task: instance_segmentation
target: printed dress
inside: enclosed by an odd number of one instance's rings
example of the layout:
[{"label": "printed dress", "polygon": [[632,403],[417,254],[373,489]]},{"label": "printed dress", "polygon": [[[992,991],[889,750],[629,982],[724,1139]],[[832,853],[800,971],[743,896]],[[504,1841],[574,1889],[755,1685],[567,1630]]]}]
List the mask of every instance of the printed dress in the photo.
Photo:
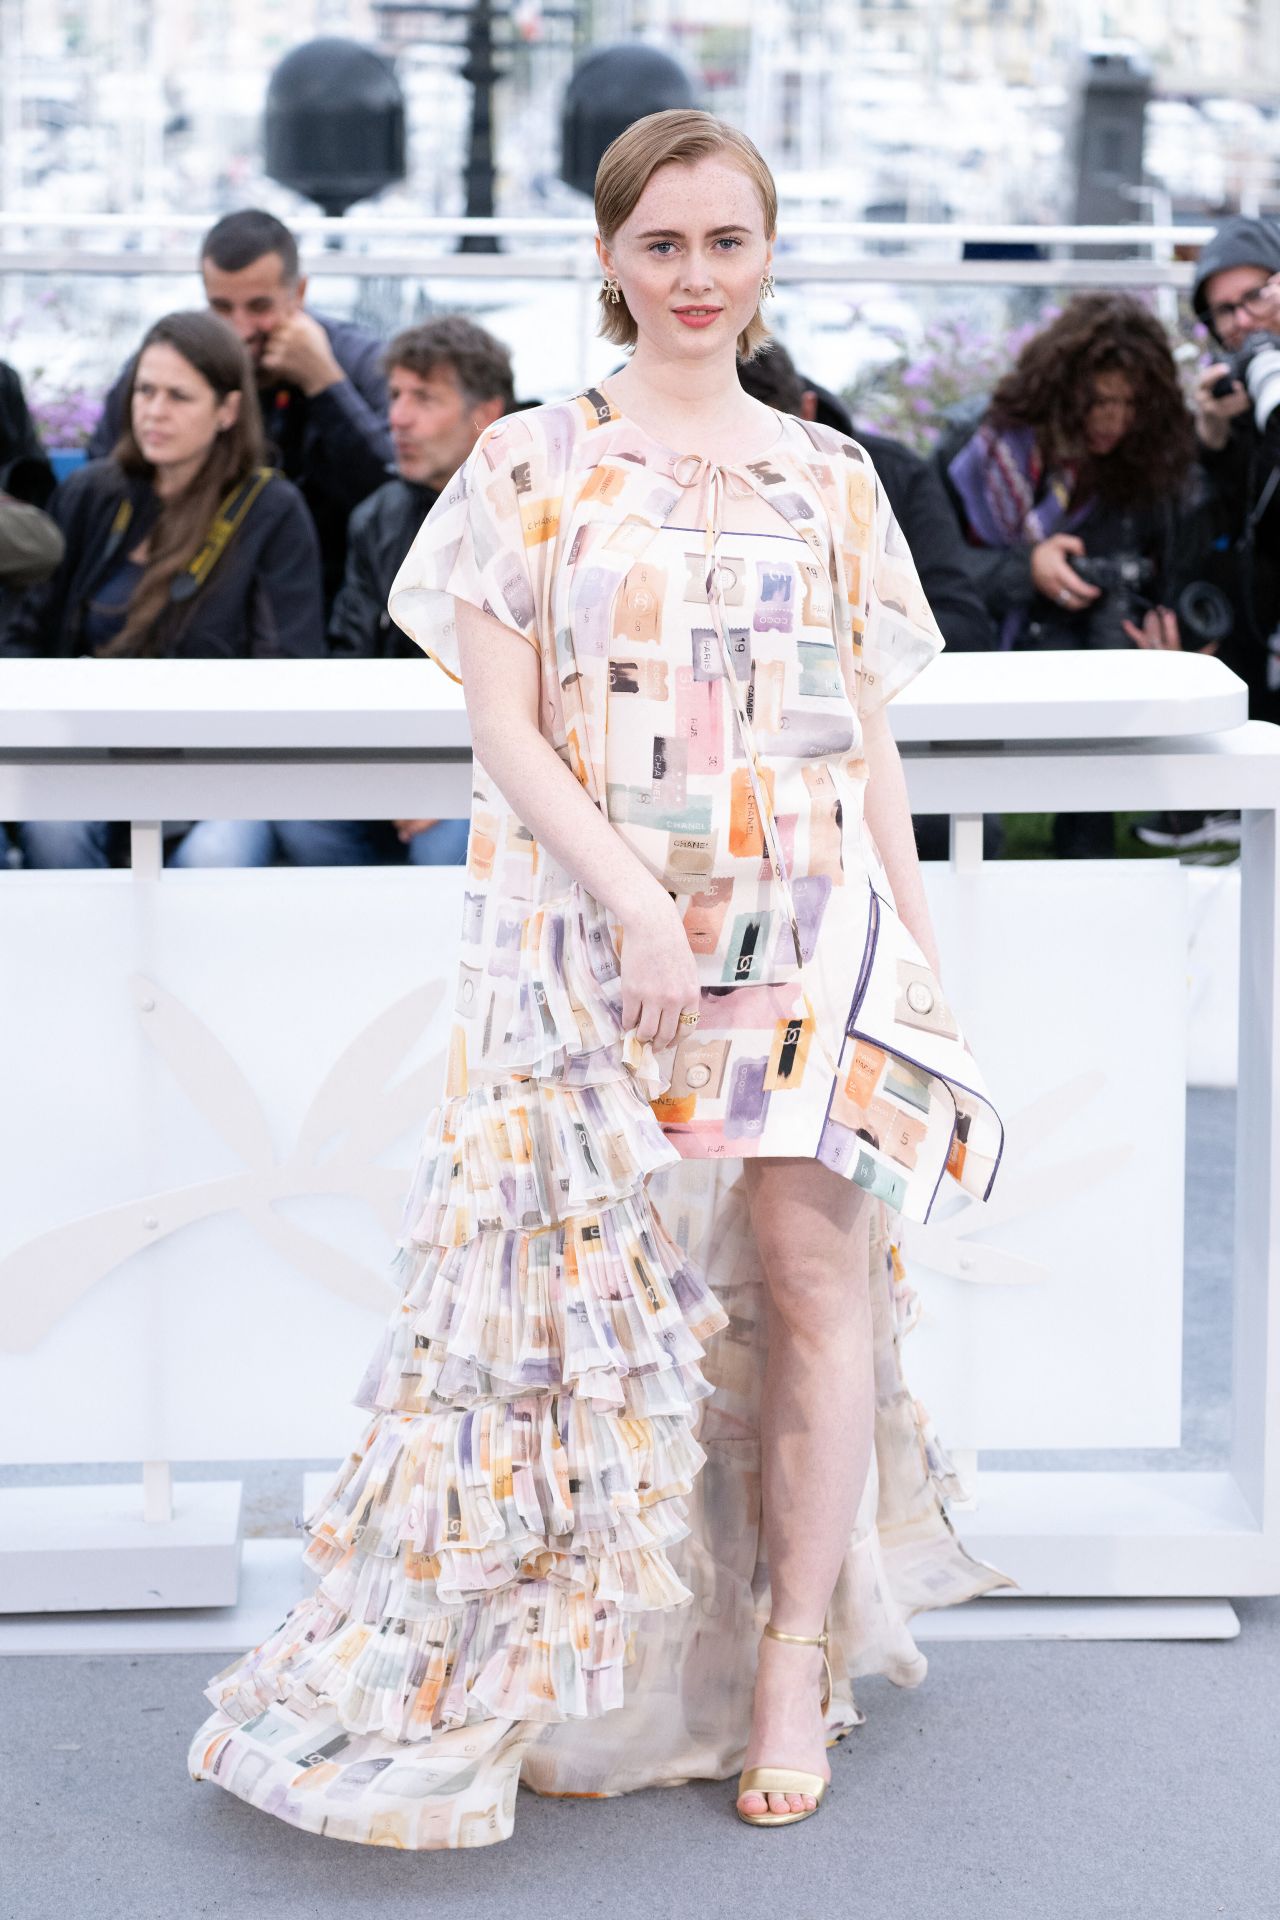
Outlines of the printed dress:
[{"label": "printed dress", "polygon": [[189,1770],[295,1825],[353,1841],[421,1849],[489,1844],[510,1834],[519,1782],[545,1793],[596,1795],[737,1772],[749,1726],[756,1642],[770,1605],[760,1528],[758,1404],[764,1357],[763,1285],[740,1176],[746,1155],[812,1156],[869,1190],[876,1410],[874,1459],[828,1616],[834,1683],[829,1738],[861,1723],[852,1681],[871,1672],[911,1687],[927,1667],[907,1628],[910,1614],[1014,1583],[963,1550],[944,1507],[961,1490],[925,1411],[906,1389],[898,1349],[919,1311],[892,1234],[894,1215],[927,1220],[942,1186],[984,1200],[1000,1163],[1003,1127],[940,985],[901,921],[863,814],[862,720],[925,666],[943,644],[871,464],[854,441],[785,415],[763,459],[722,467],[666,449],[593,392],[499,421],[431,511],[391,590],[392,617],[456,678],[455,599],[479,606],[538,650],[542,734],[679,905],[699,970],[701,1022],[662,1055],[621,1027],[620,926],[529,833],[476,762],[457,985],[444,1098],[430,1118],[406,1202],[397,1258],[404,1290],[355,1397],[368,1426],[306,1524],[317,1590],[205,1689],[216,1710],[193,1739]]}]

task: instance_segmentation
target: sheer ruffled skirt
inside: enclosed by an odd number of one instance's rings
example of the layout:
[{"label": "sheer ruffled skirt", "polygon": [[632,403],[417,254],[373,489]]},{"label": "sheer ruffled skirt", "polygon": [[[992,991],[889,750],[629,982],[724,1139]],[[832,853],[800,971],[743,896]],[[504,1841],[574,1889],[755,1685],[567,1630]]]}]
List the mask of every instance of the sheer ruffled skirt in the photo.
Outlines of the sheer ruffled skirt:
[{"label": "sheer ruffled skirt", "polygon": [[[651,1052],[620,1036],[616,984],[589,915],[576,897],[541,912],[525,939],[499,1057],[432,1114],[406,1201],[398,1256],[403,1289],[355,1398],[370,1417],[356,1446],[307,1520],[304,1559],[319,1583],[266,1640],[216,1675],[205,1690],[215,1710],[192,1741],[190,1772],[297,1826],[356,1841],[420,1849],[488,1844],[510,1834],[519,1779],[546,1793],[606,1794],[735,1771],[746,1743],[757,1631],[769,1609],[759,1523],[758,1397],[764,1359],[761,1280],[737,1162],[681,1163],[648,1104],[662,1082]],[[953,1603],[1007,1582],[963,1551],[943,1510],[952,1470],[902,1377],[898,1347],[916,1309],[880,1203],[870,1205],[876,1416],[874,1461],[832,1604],[833,1736],[860,1721],[851,1683],[868,1672],[914,1686],[926,1670],[906,1623],[915,1608]]]}]

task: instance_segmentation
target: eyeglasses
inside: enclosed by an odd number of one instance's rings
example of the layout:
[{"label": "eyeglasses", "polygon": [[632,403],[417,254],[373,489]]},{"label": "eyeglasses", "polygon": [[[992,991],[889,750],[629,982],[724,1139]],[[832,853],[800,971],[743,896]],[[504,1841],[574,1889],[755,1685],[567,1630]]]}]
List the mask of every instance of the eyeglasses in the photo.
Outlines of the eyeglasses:
[{"label": "eyeglasses", "polygon": [[1263,310],[1265,304],[1261,297],[1270,284],[1270,278],[1244,294],[1236,301],[1223,302],[1207,308],[1207,318],[1216,329],[1238,312],[1246,318]]}]

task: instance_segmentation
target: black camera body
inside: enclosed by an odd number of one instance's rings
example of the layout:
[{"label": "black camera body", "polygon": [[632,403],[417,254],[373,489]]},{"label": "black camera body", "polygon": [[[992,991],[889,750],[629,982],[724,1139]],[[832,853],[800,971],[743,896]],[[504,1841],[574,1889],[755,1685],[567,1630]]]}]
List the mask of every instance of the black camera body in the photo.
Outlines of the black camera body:
[{"label": "black camera body", "polygon": [[1120,552],[1101,556],[1071,556],[1069,564],[1079,578],[1100,590],[1100,597],[1088,607],[1088,646],[1100,648],[1119,648],[1133,644],[1124,630],[1125,621],[1139,622],[1151,604],[1146,592],[1155,582],[1156,570],[1153,560],[1135,552]]},{"label": "black camera body", "polygon": [[1153,584],[1155,577],[1155,563],[1141,554],[1123,552],[1111,555],[1092,556],[1086,555],[1072,556],[1069,561],[1072,571],[1088,584],[1095,586],[1104,594],[1138,594]]}]

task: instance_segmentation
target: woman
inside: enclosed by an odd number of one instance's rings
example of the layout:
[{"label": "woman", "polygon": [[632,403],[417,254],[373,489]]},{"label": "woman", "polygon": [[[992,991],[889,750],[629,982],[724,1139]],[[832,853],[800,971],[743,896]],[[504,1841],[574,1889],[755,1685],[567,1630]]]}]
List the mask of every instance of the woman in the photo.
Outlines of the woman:
[{"label": "woman", "polygon": [[[989,607],[1002,621],[1002,645],[1106,645],[1107,637],[1089,617],[1102,592],[1072,569],[1071,557],[1133,550],[1157,562],[1157,586],[1168,586],[1172,513],[1190,474],[1194,450],[1193,430],[1167,334],[1158,319],[1132,296],[1103,292],[1078,295],[1025,346],[1011,372],[996,386],[982,423],[958,450],[944,453],[947,476],[975,554],[971,562]],[[1123,632],[1136,645],[1178,645],[1177,624],[1168,608],[1157,608],[1141,623],[1123,622]]]},{"label": "woman", "polygon": [[[1034,649],[1134,646],[1175,649],[1183,645],[1174,611],[1179,560],[1176,514],[1192,468],[1195,437],[1166,332],[1157,318],[1132,296],[1102,292],[1079,295],[1025,346],[1011,372],[998,384],[982,423],[956,453],[944,447],[940,456],[967,537],[974,580],[1001,629],[1001,646]],[[1054,818],[1054,849],[1060,857],[1108,855],[1114,853],[1114,821],[1109,813],[1066,813]],[[1071,563],[1087,553],[1089,561],[1123,565],[1133,578],[1133,591],[1086,578]]]},{"label": "woman", "polygon": [[[89,654],[104,658],[320,656],[324,624],[319,551],[310,518],[298,490],[264,465],[264,441],[252,364],[242,343],[225,323],[208,312],[173,313],[151,326],[132,368],[123,434],[112,455],[75,471],[58,489],[49,507],[65,539],[65,558],[48,580],[26,596],[0,646],[4,655],[62,657]],[[17,830],[27,866],[105,866],[127,829],[120,823],[57,822],[27,822]],[[169,856],[170,865],[261,865],[271,836],[269,822],[211,821],[189,826]]]},{"label": "woman", "polygon": [[517,1779],[545,1792],[597,1794],[745,1769],[735,1804],[753,1824],[787,1823],[815,1811],[830,1776],[825,1743],[859,1721],[849,1676],[877,1670],[908,1686],[925,1673],[905,1613],[1010,1583],[963,1552],[941,1507],[952,1482],[896,1363],[910,1295],[886,1240],[885,1207],[925,1217],[946,1169],[976,1198],[990,1193],[1003,1132],[942,992],[886,702],[942,645],[872,470],[853,441],[767,408],[741,390],[734,357],[761,344],[776,215],[774,182],[749,140],[706,114],[676,110],[637,121],[604,154],[595,191],[607,334],[635,351],[606,387],[496,423],[427,519],[392,588],[391,613],[465,687],[476,757],[462,952],[445,1099],[432,1118],[404,1214],[405,1295],[359,1394],[374,1424],[309,1522],[318,1593],[207,1688],[217,1710],[193,1741],[190,1769],[289,1821],[351,1839],[422,1848],[482,1844],[510,1833]]}]

